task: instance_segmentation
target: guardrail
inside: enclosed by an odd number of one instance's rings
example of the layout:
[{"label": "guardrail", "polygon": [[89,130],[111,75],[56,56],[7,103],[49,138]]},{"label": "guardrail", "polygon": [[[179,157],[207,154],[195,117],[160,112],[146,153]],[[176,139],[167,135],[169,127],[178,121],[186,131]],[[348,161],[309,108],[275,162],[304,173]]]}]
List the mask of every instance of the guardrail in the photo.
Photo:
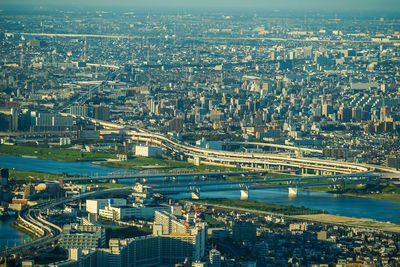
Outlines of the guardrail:
[{"label": "guardrail", "polygon": [[[20,221],[21,223],[19,225],[24,228],[35,233],[40,233],[41,238],[34,240],[30,241],[12,248],[9,248],[0,252],[0,257],[7,257],[13,254],[18,254],[30,249],[34,249],[37,250],[59,240],[61,231],[62,233],[62,228],[46,220],[41,216],[40,212],[46,209],[62,204],[80,199],[98,195],[108,193],[131,190],[127,188],[118,188],[116,189],[108,189],[100,191],[90,192],[83,194],[79,196],[75,196],[71,198],[64,198],[58,201],[42,203],[22,210],[18,213],[18,217],[17,222]],[[31,211],[36,212],[37,210],[38,214],[37,219],[33,218],[30,213]],[[28,218],[23,218],[26,216]]]}]

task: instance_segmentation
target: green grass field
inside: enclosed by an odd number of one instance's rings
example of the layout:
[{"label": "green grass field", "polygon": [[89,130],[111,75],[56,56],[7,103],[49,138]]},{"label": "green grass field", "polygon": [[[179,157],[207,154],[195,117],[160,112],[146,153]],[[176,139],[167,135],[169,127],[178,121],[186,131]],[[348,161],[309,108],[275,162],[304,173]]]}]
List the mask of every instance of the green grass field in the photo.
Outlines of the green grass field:
[{"label": "green grass field", "polygon": [[140,157],[136,157],[125,161],[112,161],[102,162],[99,164],[109,167],[118,168],[133,169],[137,169],[139,170],[149,168],[161,168],[165,169],[178,168],[189,168],[193,166],[192,164],[186,162],[176,161],[164,159],[154,158]]},{"label": "green grass field", "polygon": [[14,170],[10,170],[10,177],[17,180],[33,180],[37,179],[41,180],[54,179],[58,179],[63,175],[49,173],[34,171],[28,171]]},{"label": "green grass field", "polygon": [[239,200],[223,199],[217,198],[215,199],[207,199],[201,200],[201,202],[207,204],[224,206],[234,208],[239,208],[244,209],[255,212],[260,211],[268,212],[286,215],[295,215],[314,214],[319,214],[323,211],[313,210],[303,207],[287,206],[272,204],[257,202],[245,200]]},{"label": "green grass field", "polygon": [[19,156],[30,156],[44,159],[48,159],[62,161],[87,161],[104,160],[110,158],[116,158],[116,155],[113,153],[85,152],[84,152],[62,148],[51,148],[37,147],[16,145],[12,146],[4,145],[0,145],[0,154],[6,155]]},{"label": "green grass field", "polygon": [[154,169],[158,169],[162,171],[168,171],[172,169],[179,168],[185,168],[200,172],[205,171],[212,171],[216,170],[225,171],[229,171],[242,170],[239,168],[234,168],[219,166],[208,165],[204,165],[196,166],[191,163],[180,161],[165,159],[155,158],[139,157],[135,157],[125,161],[114,161],[100,162],[99,164],[104,166],[116,168],[134,169],[138,170],[149,169],[153,168]]},{"label": "green grass field", "polygon": [[396,186],[384,186],[380,185],[374,186],[366,186],[358,187],[355,185],[346,185],[345,190],[341,191],[334,190],[328,186],[310,187],[305,187],[306,190],[325,192],[329,193],[342,194],[348,196],[360,197],[376,199],[381,200],[395,201],[400,202],[400,187]]}]

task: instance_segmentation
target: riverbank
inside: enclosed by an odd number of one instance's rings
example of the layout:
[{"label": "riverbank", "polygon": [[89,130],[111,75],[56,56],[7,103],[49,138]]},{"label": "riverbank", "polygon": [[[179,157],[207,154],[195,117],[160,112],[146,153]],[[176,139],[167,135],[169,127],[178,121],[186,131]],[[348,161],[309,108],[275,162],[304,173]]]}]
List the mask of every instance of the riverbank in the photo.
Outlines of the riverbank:
[{"label": "riverbank", "polygon": [[270,214],[293,215],[316,214],[324,213],[320,210],[313,210],[308,208],[302,207],[297,207],[290,205],[289,206],[273,204],[252,201],[244,200],[225,199],[221,198],[216,198],[214,199],[207,199],[196,201],[194,202],[209,205],[214,205],[227,207],[231,208],[235,208],[244,209],[248,211],[257,212],[266,212]]},{"label": "riverbank", "polygon": [[17,145],[0,145],[0,154],[13,156],[46,159],[52,160],[72,162],[77,161],[91,161],[104,160],[110,158],[116,158],[116,154],[112,153],[96,152],[85,152],[64,148],[55,148],[37,147]]},{"label": "riverbank", "polygon": [[217,171],[234,171],[243,170],[240,168],[236,168],[220,166],[208,165],[200,164],[202,165],[197,166],[191,163],[187,162],[173,160],[160,158],[135,157],[129,159],[126,161],[98,161],[93,163],[100,165],[113,168],[130,169],[140,170],[155,169],[160,170],[158,171],[168,172],[174,169],[188,169],[192,171]]},{"label": "riverbank", "polygon": [[382,222],[370,219],[350,217],[337,215],[327,214],[313,214],[309,215],[300,215],[295,217],[302,219],[318,222],[337,224],[345,225],[350,226],[363,227],[376,229],[385,231],[392,232],[400,233],[400,225],[387,222]]},{"label": "riverbank", "polygon": [[[251,205],[243,204],[245,205],[226,205],[226,203],[222,204],[215,203],[215,201],[209,201],[209,199],[203,199],[205,200],[193,201],[196,203],[202,205],[215,207],[224,209],[233,210],[244,212],[252,212],[257,214],[266,215],[272,215],[285,217],[293,219],[306,221],[348,226],[365,228],[384,231],[400,233],[400,224],[396,224],[387,222],[382,222],[371,219],[359,218],[323,213],[319,211],[307,209],[306,211],[312,211],[308,214],[285,214],[279,209],[292,208],[292,206],[288,206],[276,205],[264,203],[254,202],[262,205],[256,205],[257,207],[261,207],[265,204],[266,210],[262,209],[264,208],[255,209],[255,207],[251,208]],[[268,210],[272,206],[278,206],[278,209]],[[315,214],[310,214],[311,212],[315,212]],[[235,200],[238,201],[243,201],[241,200]]]},{"label": "riverbank", "polygon": [[10,170],[10,177],[17,180],[55,180],[60,178],[62,176],[61,175],[50,173],[35,171],[30,171],[14,170]]},{"label": "riverbank", "polygon": [[161,169],[165,171],[175,168],[189,168],[194,165],[186,162],[176,161],[158,158],[135,157],[125,161],[104,161],[92,162],[95,164],[104,166],[112,168],[131,169],[139,170],[152,169],[152,168],[157,169]]},{"label": "riverbank", "polygon": [[38,239],[39,237],[31,231],[21,226],[15,221],[10,223],[9,222],[9,226],[18,231],[28,236],[29,238],[34,239]]},{"label": "riverbank", "polygon": [[365,186],[357,188],[356,186],[351,186],[345,190],[341,191],[333,190],[327,186],[311,187],[305,187],[301,189],[303,190],[310,191],[323,192],[332,194],[336,194],[346,196],[374,199],[391,201],[400,202],[400,187],[394,186],[379,186],[379,185],[374,188]]}]

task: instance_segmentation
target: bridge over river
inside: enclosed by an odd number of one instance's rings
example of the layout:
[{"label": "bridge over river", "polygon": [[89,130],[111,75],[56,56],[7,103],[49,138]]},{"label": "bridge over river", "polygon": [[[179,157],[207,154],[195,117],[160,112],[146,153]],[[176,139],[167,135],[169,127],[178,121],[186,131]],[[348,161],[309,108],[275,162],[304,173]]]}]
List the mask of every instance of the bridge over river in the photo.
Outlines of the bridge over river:
[{"label": "bridge over river", "polygon": [[294,177],[280,178],[250,179],[234,181],[223,181],[219,180],[203,181],[181,181],[172,183],[163,181],[161,182],[154,181],[149,183],[148,185],[153,187],[157,192],[164,194],[170,194],[184,192],[192,192],[192,198],[196,199],[200,198],[200,191],[214,191],[235,190],[240,189],[241,191],[242,199],[247,199],[249,194],[249,188],[253,189],[263,187],[274,188],[278,188],[282,187],[289,188],[289,194],[297,194],[297,188],[303,186],[311,187],[316,186],[339,185],[343,183],[350,184],[361,184],[376,183],[375,179],[381,177],[377,174],[372,172],[365,172],[363,173],[348,174],[325,176],[316,176]]},{"label": "bridge over river", "polygon": [[107,180],[112,181],[116,183],[121,180],[145,180],[153,178],[173,178],[186,177],[190,176],[205,179],[211,177],[237,176],[244,175],[257,175],[261,176],[267,173],[267,171],[236,171],[232,172],[180,172],[158,173],[146,173],[128,172],[114,173],[106,176],[84,177],[67,177],[63,178],[63,182],[90,182],[103,181]]}]

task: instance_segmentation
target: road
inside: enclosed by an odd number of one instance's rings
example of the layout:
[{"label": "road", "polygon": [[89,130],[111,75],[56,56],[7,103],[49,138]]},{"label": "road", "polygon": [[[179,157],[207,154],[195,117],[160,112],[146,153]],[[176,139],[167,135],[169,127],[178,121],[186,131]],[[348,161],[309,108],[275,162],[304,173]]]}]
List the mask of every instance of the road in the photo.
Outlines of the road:
[{"label": "road", "polygon": [[111,174],[113,175],[90,177],[67,177],[63,178],[64,182],[71,181],[71,182],[94,181],[115,179],[119,180],[130,179],[136,179],[159,178],[167,178],[185,176],[209,177],[212,176],[226,176],[249,175],[263,175],[267,171],[244,171],[222,172],[188,172],[166,173],[126,173],[128,174],[122,173],[121,174],[115,173]]},{"label": "road", "polygon": [[147,142],[164,147],[177,153],[182,153],[193,160],[198,159],[201,163],[208,164],[206,163],[215,164],[236,166],[254,169],[267,170],[273,167],[278,168],[295,168],[305,170],[312,170],[324,173],[345,173],[364,172],[373,170],[374,168],[364,165],[353,163],[328,160],[324,159],[300,157],[300,158],[279,155],[275,154],[255,153],[238,152],[215,150],[197,147],[182,142],[165,135],[159,133],[155,133],[142,129],[137,128],[133,130],[124,125],[101,121],[90,118],[84,118],[109,129],[123,130],[125,135],[129,137],[134,141],[138,141]]},{"label": "road", "polygon": [[104,194],[108,194],[130,190],[130,188],[118,188],[116,189],[109,189],[82,194],[78,196],[51,201],[47,201],[21,210],[18,215],[18,222],[21,227],[29,229],[39,235],[39,238],[23,244],[1,251],[0,252],[0,257],[10,257],[11,255],[28,253],[32,250],[36,252],[49,247],[58,242],[62,229],[58,226],[48,221],[41,216],[41,212],[45,211],[56,206],[65,204],[74,201],[90,197],[93,197]]}]

